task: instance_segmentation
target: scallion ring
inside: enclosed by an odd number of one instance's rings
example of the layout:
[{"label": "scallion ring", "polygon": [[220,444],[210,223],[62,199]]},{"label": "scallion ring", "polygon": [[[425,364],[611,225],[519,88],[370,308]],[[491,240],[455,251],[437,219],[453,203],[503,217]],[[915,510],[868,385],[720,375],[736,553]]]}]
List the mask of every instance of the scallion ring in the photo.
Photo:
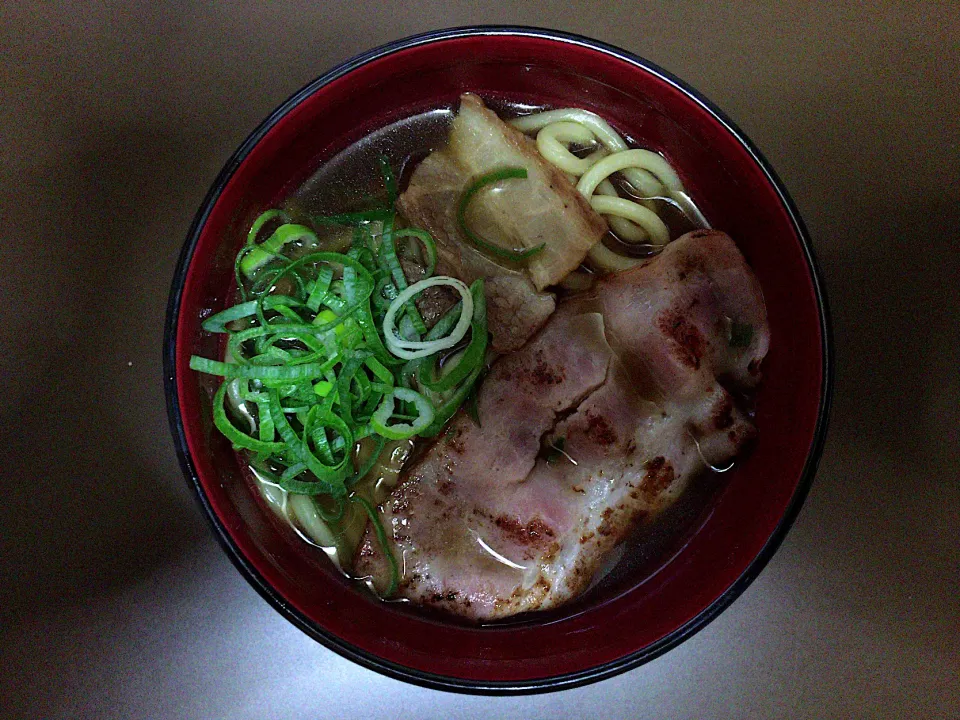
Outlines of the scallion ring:
[{"label": "scallion ring", "polygon": [[[460,280],[446,276],[438,276],[419,281],[409,286],[392,301],[383,320],[383,332],[388,350],[396,356],[405,359],[413,359],[430,355],[438,351],[454,347],[465,335],[472,321],[474,304],[470,289]],[[442,285],[453,287],[462,297],[461,312],[459,319],[449,335],[438,339],[419,341],[406,340],[399,336],[396,324],[396,316],[406,302],[427,288]]]},{"label": "scallion ring", "polygon": [[[378,434],[389,439],[406,439],[412,437],[431,425],[434,419],[435,413],[433,405],[421,394],[408,388],[398,387],[385,395],[380,405],[370,420],[371,427]],[[394,414],[396,400],[413,403],[417,411],[417,415],[412,423],[402,423],[388,424],[390,419]]]},{"label": "scallion ring", "polygon": [[478,235],[469,228],[466,221],[466,212],[470,202],[474,195],[485,187],[506,179],[526,179],[528,175],[526,168],[516,167],[510,167],[490,172],[480,176],[465,190],[458,204],[457,211],[457,221],[460,231],[478,248],[495,256],[516,262],[522,261],[543,251],[547,247],[545,243],[523,250],[507,249],[486,240]]},{"label": "scallion ring", "polygon": [[302,240],[308,241],[314,246],[317,241],[317,237],[311,229],[302,225],[292,224],[283,224],[277,228],[269,238],[246,253],[240,264],[241,271],[249,278],[253,276],[256,271],[277,255],[283,246],[295,241]]}]

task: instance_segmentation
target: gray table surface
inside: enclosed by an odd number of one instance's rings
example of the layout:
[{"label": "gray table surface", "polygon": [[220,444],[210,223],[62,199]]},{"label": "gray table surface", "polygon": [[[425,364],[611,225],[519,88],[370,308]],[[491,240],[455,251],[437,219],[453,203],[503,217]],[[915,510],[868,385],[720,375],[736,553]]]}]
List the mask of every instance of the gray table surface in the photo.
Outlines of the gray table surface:
[{"label": "gray table surface", "polygon": [[[0,429],[8,463],[0,481],[0,714],[7,717],[176,718],[338,717],[389,718],[723,718],[960,717],[960,484],[958,478],[960,199],[960,14],[955,3],[630,3],[605,0],[521,3],[422,0],[416,4],[143,2],[123,4],[11,3],[0,5],[2,207],[0,360],[3,383]],[[760,146],[790,189],[811,231],[828,283],[835,324],[838,378],[833,421],[819,476],[796,526],[764,573],[730,609],[690,641],[646,666],[596,685],[557,694],[517,698],[464,697],[407,686],[344,661],[294,629],[254,593],[216,545],[181,476],[167,428],[160,367],[161,329],[174,263],[193,213],[222,164],[251,129],[281,100],[335,63],[377,44],[422,30],[477,22],[538,24],[587,34],[642,54],[686,79],[725,109]]]}]

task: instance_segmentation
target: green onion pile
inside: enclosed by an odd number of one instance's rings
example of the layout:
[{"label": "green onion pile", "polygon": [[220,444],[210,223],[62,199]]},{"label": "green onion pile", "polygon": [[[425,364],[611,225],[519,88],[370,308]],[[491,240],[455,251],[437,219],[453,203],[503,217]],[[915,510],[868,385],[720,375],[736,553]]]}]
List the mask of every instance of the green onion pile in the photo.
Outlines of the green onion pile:
[{"label": "green onion pile", "polygon": [[[392,592],[396,585],[396,564],[372,504],[351,490],[375,465],[388,440],[436,436],[471,393],[485,364],[488,336],[483,280],[468,286],[456,278],[436,275],[436,247],[430,235],[422,230],[396,227],[396,181],[387,161],[381,162],[388,201],[386,207],[358,213],[312,218],[313,226],[352,226],[352,240],[346,252],[313,251],[322,245],[313,229],[293,222],[283,210],[270,210],[257,217],[234,263],[240,302],[204,320],[204,330],[226,334],[225,362],[192,356],[190,368],[225,378],[213,399],[213,423],[238,449],[248,452],[250,465],[264,478],[291,493],[325,497],[316,507],[326,522],[339,521],[349,500],[363,506],[393,566]],[[420,291],[433,286],[446,286],[459,293],[459,301],[429,329],[414,302]],[[419,255],[425,278],[409,285],[398,258],[398,246]],[[357,462],[356,444],[367,437],[376,447],[363,463]],[[239,413],[228,413],[227,405],[249,408],[248,429],[238,427]]]}]

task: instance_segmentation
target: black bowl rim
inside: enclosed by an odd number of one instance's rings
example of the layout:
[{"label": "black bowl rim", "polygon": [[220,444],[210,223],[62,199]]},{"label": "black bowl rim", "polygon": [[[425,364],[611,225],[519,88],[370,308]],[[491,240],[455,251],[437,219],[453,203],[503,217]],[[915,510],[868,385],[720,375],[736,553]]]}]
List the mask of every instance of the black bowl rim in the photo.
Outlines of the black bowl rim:
[{"label": "black bowl rim", "polygon": [[[781,181],[768,162],[744,133],[712,102],[678,78],[648,60],[610,44],[571,33],[528,26],[479,25],[438,30],[411,36],[374,48],[339,65],[301,88],[269,115],[234,152],[211,187],[193,221],[175,269],[165,323],[163,358],[164,382],[169,420],[181,468],[224,551],[253,588],[289,621],[311,637],[345,658],[390,677],[433,689],[474,694],[497,695],[529,694],[569,689],[608,678],[651,661],[699,632],[742,594],[771,559],[797,517],[812,484],[825,441],[833,392],[832,332],[825,288],[805,225]],[[694,100],[740,142],[767,177],[787,211],[802,245],[820,313],[823,360],[821,394],[813,440],[798,486],[773,534],[741,576],[720,596],[694,618],[655,643],[616,660],[576,672],[521,681],[475,681],[416,670],[379,658],[326,631],[286,602],[241,553],[214,512],[204,492],[188,450],[177,394],[175,344],[181,298],[189,265],[203,227],[213,207],[230,178],[261,138],[294,108],[321,87],[363,65],[396,52],[427,43],[456,38],[511,35],[552,40],[582,46],[623,60],[659,77]]]}]

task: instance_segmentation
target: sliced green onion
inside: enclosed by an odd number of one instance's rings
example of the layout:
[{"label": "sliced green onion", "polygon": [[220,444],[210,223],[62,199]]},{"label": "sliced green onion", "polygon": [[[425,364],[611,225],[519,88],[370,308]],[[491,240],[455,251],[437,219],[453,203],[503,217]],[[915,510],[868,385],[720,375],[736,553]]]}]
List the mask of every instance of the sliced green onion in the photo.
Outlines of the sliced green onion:
[{"label": "sliced green onion", "polygon": [[356,424],[352,414],[353,397],[350,391],[354,376],[360,370],[366,357],[366,353],[355,355],[347,359],[343,364],[337,380],[337,394],[339,399],[342,416],[353,424]]},{"label": "sliced green onion", "polygon": [[320,270],[317,278],[311,290],[306,303],[307,307],[314,312],[318,311],[323,301],[329,290],[333,277],[333,270],[329,265],[325,265]]},{"label": "sliced green onion", "polygon": [[316,244],[318,238],[313,231],[305,226],[294,224],[284,224],[277,228],[269,238],[246,253],[240,264],[241,271],[249,278],[260,268],[277,255],[283,246],[294,241],[303,240]]},{"label": "sliced green onion", "polygon": [[243,418],[250,428],[251,435],[257,431],[257,421],[250,412],[246,404],[251,393],[249,391],[249,381],[241,379],[235,379],[224,383],[227,385],[226,398],[226,402],[236,418]]},{"label": "sliced green onion", "polygon": [[357,322],[370,349],[378,360],[385,365],[401,365],[403,361],[392,355],[385,346],[381,338],[378,330],[378,326],[374,319],[371,311],[369,305],[359,307],[355,317]]},{"label": "sliced green onion", "polygon": [[227,390],[228,383],[223,382],[213,398],[213,417],[215,426],[235,447],[249,450],[256,452],[274,453],[286,449],[283,442],[265,442],[244,433],[235,427],[226,414],[224,406],[224,400]]},{"label": "sliced green onion", "polygon": [[243,274],[240,268],[242,262],[246,255],[255,248],[251,245],[245,245],[238,253],[234,262],[234,276],[237,288],[242,302],[246,302],[249,298],[250,294],[245,286]]},{"label": "sliced green onion", "polygon": [[473,299],[473,316],[471,324],[471,340],[454,367],[438,379],[433,379],[435,372],[428,371],[436,367],[436,360],[426,366],[427,370],[420,378],[420,382],[429,389],[435,392],[444,392],[454,387],[464,380],[475,368],[484,362],[488,341],[486,306],[484,290],[484,282],[482,278],[475,281],[470,288]]},{"label": "sliced green onion", "polygon": [[[202,324],[202,328],[209,332],[220,333],[227,332],[226,327],[227,323],[254,315],[256,311],[256,301],[248,301],[228,308],[206,319]],[[283,295],[269,296],[264,303],[265,310],[273,310],[280,306],[302,306],[302,304],[294,298]]]},{"label": "sliced green onion", "polygon": [[338,496],[331,497],[336,509],[332,512],[327,511],[315,495],[312,499],[317,512],[324,521],[328,523],[340,521],[343,517],[346,505],[343,497]]},{"label": "sliced green onion", "polygon": [[[435,411],[432,404],[419,393],[408,388],[399,387],[384,396],[381,404],[370,419],[370,424],[375,432],[389,439],[404,439],[412,437],[430,425],[434,421]],[[417,415],[412,423],[396,423],[392,425],[388,424],[390,419],[394,414],[396,400],[413,403],[417,411]]]},{"label": "sliced green onion", "polygon": [[392,284],[392,279],[388,274],[379,279],[371,299],[375,310],[385,312],[390,302],[395,298],[398,293],[397,288]]},{"label": "sliced green onion", "polygon": [[321,377],[325,369],[325,364],[311,363],[293,366],[253,366],[219,362],[193,355],[190,360],[190,368],[203,373],[222,376],[228,379],[243,378],[262,380],[282,380],[295,381],[311,379]]},{"label": "sliced green onion", "polygon": [[333,383],[325,380],[320,380],[313,384],[313,392],[320,397],[325,397],[332,391],[334,387]]},{"label": "sliced green onion", "polygon": [[[340,315],[337,323],[341,322],[343,317],[350,314],[362,305],[372,293],[375,283],[372,277],[363,265],[354,259],[340,253],[324,252],[316,252],[305,256],[287,265],[276,274],[266,289],[269,293],[282,278],[289,274],[299,277],[294,271],[309,263],[331,263],[353,268],[356,273],[356,286],[355,290],[358,294],[356,302],[348,305]],[[333,329],[333,325],[328,326],[321,326],[321,330]],[[265,300],[265,296],[261,296],[257,302],[262,304]],[[266,321],[261,318],[261,324],[266,325]],[[258,318],[262,315],[258,307]],[[330,304],[329,297],[325,303]]]},{"label": "sliced green onion", "polygon": [[524,260],[543,251],[547,247],[545,243],[523,250],[507,249],[483,239],[469,228],[466,222],[466,211],[471,200],[476,193],[487,186],[506,179],[527,179],[527,170],[519,167],[511,167],[487,173],[476,179],[466,190],[461,197],[457,209],[457,222],[460,230],[470,241],[480,249],[496,256],[517,262]]},{"label": "sliced green onion", "polygon": [[[283,412],[279,396],[276,390],[268,390],[270,407],[278,433],[298,461],[305,464],[308,470],[317,478],[317,482],[290,481],[285,490],[302,494],[314,494],[323,493],[335,495],[347,494],[344,482],[351,453],[345,451],[341,461],[334,465],[326,465],[317,458],[311,450],[308,442],[297,435],[296,431],[291,427]],[[325,423],[341,435],[347,447],[353,445],[353,435],[346,423],[331,412],[321,414],[321,406],[314,406],[309,413],[307,425],[312,421]]]},{"label": "sliced green onion", "polygon": [[289,216],[283,211],[276,209],[272,209],[264,212],[256,218],[252,224],[247,237],[247,245],[254,246],[259,234],[264,225],[271,220],[279,218],[285,223],[289,223]]},{"label": "sliced green onion", "polygon": [[454,327],[461,316],[462,310],[462,302],[459,301],[439,319],[423,339],[428,341],[439,339],[448,333]]},{"label": "sliced green onion", "polygon": [[[406,359],[413,359],[426,356],[455,346],[465,335],[471,323],[473,314],[473,299],[469,288],[460,280],[445,276],[438,276],[422,280],[409,286],[392,301],[383,320],[383,331],[389,351],[398,357]],[[445,337],[432,340],[418,341],[405,340],[397,334],[396,323],[397,314],[407,301],[428,287],[443,285],[453,287],[461,296],[462,300],[460,316],[452,331]]]},{"label": "sliced green onion", "polygon": [[[385,269],[389,272],[398,291],[403,291],[408,287],[408,283],[397,256],[393,238],[392,223],[390,227],[385,227],[385,231],[381,241],[380,253]],[[427,329],[412,298],[405,305],[405,311],[417,332],[421,334],[426,333]]]},{"label": "sliced green onion", "polygon": [[278,314],[295,323],[303,323],[303,318],[285,304],[278,304],[275,309],[278,313]]},{"label": "sliced green onion", "polygon": [[382,523],[376,510],[368,500],[359,495],[353,495],[350,501],[360,504],[368,516],[378,541],[381,546],[390,566],[391,576],[390,584],[383,595],[389,598],[396,592],[399,586],[399,570],[397,561],[391,549]]},{"label": "sliced green onion", "polygon": [[273,442],[275,435],[275,426],[270,409],[268,399],[257,403],[259,424],[259,436],[261,441],[266,442]]},{"label": "sliced green onion", "polygon": [[474,386],[483,369],[483,365],[477,365],[464,381],[442,404],[436,407],[434,421],[418,434],[422,437],[434,437],[442,431],[447,423],[464,403]]},{"label": "sliced green onion", "polygon": [[384,366],[374,357],[368,357],[364,362],[367,368],[379,379],[384,383],[393,386],[395,382],[393,373]]}]

